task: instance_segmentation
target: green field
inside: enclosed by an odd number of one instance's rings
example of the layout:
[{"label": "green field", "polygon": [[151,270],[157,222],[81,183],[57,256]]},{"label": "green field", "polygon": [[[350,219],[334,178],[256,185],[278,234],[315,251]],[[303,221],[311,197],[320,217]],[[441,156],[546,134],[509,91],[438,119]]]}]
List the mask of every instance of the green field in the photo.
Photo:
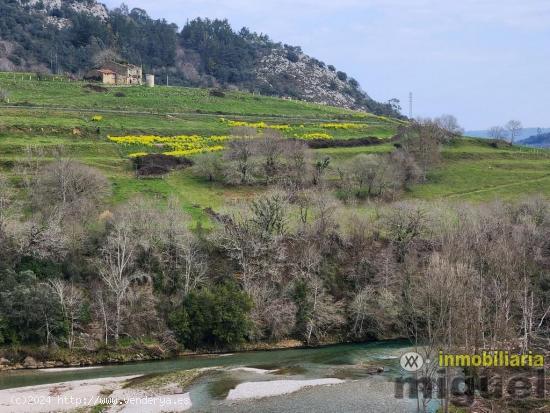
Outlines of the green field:
[{"label": "green field", "polygon": [[[203,208],[216,209],[235,200],[249,197],[263,189],[259,187],[238,188],[209,183],[195,177],[187,170],[174,172],[162,179],[137,179],[125,148],[107,140],[108,135],[152,134],[165,136],[176,135],[227,135],[231,129],[226,119],[250,122],[264,122],[270,125],[289,125],[282,133],[288,136],[309,133],[328,133],[335,139],[375,136],[383,140],[394,135],[402,121],[315,104],[258,96],[240,92],[227,92],[225,97],[212,97],[206,89],[159,87],[150,90],[144,87],[114,87],[95,92],[81,82],[28,80],[28,75],[0,73],[0,88],[9,92],[9,103],[0,104],[0,172],[13,177],[13,169],[25,159],[26,148],[30,146],[41,152],[42,160],[50,159],[58,148],[62,147],[64,155],[98,168],[108,176],[113,185],[112,203],[116,204],[137,194],[146,194],[164,200],[171,195],[176,195],[190,214],[198,221],[209,223]],[[550,196],[550,153],[542,150],[533,150],[519,147],[495,149],[482,140],[462,139],[443,148],[443,162],[430,172],[427,183],[414,186],[404,197],[431,200],[444,199],[486,201],[497,197],[513,199],[526,194],[541,193]],[[318,149],[315,155],[319,157],[329,156],[334,170],[343,162],[360,153],[388,153],[395,149],[391,142],[363,147]],[[323,128],[324,123],[355,125],[348,128]],[[91,119],[96,115],[103,117],[99,122]]]},{"label": "green field", "polygon": [[416,186],[407,196],[413,198],[430,199],[446,199],[476,201],[490,201],[496,199],[516,200],[520,197],[541,194],[545,196],[550,196],[550,151],[520,147],[514,147],[502,149],[495,149],[488,145],[486,141],[475,139],[462,139],[454,144],[443,148],[443,162],[428,175],[428,183]]}]

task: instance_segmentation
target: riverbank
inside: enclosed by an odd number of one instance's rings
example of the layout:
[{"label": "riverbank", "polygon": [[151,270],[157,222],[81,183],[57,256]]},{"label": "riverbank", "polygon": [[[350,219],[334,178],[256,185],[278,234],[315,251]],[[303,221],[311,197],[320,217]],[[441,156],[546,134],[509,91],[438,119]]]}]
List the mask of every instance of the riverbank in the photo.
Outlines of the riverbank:
[{"label": "riverbank", "polygon": [[[303,411],[335,412],[338,404],[347,403],[350,395],[360,391],[366,392],[357,396],[361,402],[354,405],[352,411],[360,412],[360,405],[386,406],[388,402],[397,408],[392,411],[408,411],[402,408],[406,400],[396,400],[393,396],[393,387],[392,379],[399,370],[399,355],[410,350],[410,344],[403,341],[386,341],[357,344],[347,344],[314,348],[287,349],[263,351],[235,352],[227,354],[181,357],[165,360],[110,365],[93,368],[50,369],[44,370],[27,369],[0,374],[0,411],[37,412],[31,409],[10,410],[10,401],[13,395],[27,396],[35,394],[57,396],[62,394],[87,396],[89,385],[97,385],[97,380],[118,380],[95,390],[99,397],[125,398],[133,395],[151,403],[172,403],[173,397],[181,401],[188,392],[194,411],[256,411],[253,406],[268,405],[267,411],[292,397]],[[104,412],[132,411],[129,404],[105,407]],[[138,405],[133,411],[154,412],[149,406],[140,410]],[[287,410],[272,410],[287,413],[296,411],[289,404]],[[77,412],[88,413],[100,411],[87,408]],[[64,411],[51,405],[49,410],[38,411]]]},{"label": "riverbank", "polygon": [[[324,391],[331,387],[342,388],[335,391],[345,391],[345,384],[352,384],[355,380],[345,380],[332,377],[324,378],[308,378],[297,376],[280,376],[281,372],[257,369],[217,367],[219,368],[203,368],[160,374],[149,374],[70,381],[0,390],[0,411],[12,413],[44,413],[53,411],[60,412],[120,412],[124,413],[143,412],[153,413],[185,411],[195,407],[218,410],[222,411],[227,408],[239,410],[241,404],[246,410],[251,404],[264,403],[268,398],[272,404],[291,395],[298,397],[318,387]],[[213,384],[217,387],[227,387],[227,390],[217,394],[217,397],[205,400],[201,397],[202,389]],[[403,401],[394,401],[398,403],[403,405]]]},{"label": "riverbank", "polygon": [[[27,346],[10,347],[0,348],[0,371],[5,371],[29,369],[55,369],[85,367],[146,361],[163,360],[183,356],[202,356],[207,357],[213,355],[228,354],[240,352],[276,350],[298,348],[307,348],[302,341],[288,339],[273,343],[248,343],[232,351],[227,350],[191,351],[179,351],[175,349],[168,349],[157,343],[144,343],[136,342],[131,345],[122,347],[104,347],[95,350],[77,349],[72,351],[62,348],[51,348]],[[338,344],[331,342],[321,344],[316,347]]]},{"label": "riverbank", "polygon": [[[171,411],[185,411],[193,406],[188,388],[204,375],[211,373],[214,369],[196,369],[160,375],[143,375],[64,382],[4,390],[0,390],[0,409],[12,413],[36,413],[72,411],[84,411],[121,412],[126,413],[146,411],[152,413]],[[283,380],[239,383],[225,398],[229,401],[258,399],[289,394],[315,386],[326,386],[344,383],[344,380],[333,378],[310,380]]]}]

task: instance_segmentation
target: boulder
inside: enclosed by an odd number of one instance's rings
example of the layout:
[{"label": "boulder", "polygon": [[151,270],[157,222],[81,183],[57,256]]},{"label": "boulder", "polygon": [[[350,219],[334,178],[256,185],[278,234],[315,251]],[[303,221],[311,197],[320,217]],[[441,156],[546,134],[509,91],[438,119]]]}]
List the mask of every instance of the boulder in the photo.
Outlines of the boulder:
[{"label": "boulder", "polygon": [[31,369],[35,369],[39,366],[38,365],[36,361],[33,357],[29,356],[27,356],[24,360],[23,364],[24,368]]}]

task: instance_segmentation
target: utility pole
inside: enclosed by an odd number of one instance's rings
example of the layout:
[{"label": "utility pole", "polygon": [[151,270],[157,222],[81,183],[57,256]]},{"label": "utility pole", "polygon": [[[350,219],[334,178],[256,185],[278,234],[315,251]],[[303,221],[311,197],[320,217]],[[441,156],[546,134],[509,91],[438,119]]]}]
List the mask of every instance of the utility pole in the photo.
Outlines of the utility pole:
[{"label": "utility pole", "polygon": [[413,93],[411,92],[409,92],[409,118],[412,119],[413,117]]}]

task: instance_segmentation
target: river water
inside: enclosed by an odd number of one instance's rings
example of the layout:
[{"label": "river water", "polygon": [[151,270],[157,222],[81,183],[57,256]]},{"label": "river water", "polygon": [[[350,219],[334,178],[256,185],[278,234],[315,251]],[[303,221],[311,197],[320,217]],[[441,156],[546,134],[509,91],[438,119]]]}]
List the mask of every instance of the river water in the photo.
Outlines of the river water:
[{"label": "river water", "polygon": [[[179,370],[213,367],[219,368],[200,378],[188,389],[193,405],[192,411],[249,412],[416,412],[416,400],[394,398],[394,379],[400,376],[399,358],[408,348],[409,344],[405,341],[384,341],[361,344],[347,344],[317,348],[246,352],[220,355],[188,356],[167,360],[104,366],[96,368],[67,371],[35,371],[29,370],[1,373],[0,378],[0,389],[98,378],[161,373]],[[338,385],[309,387],[294,393],[261,399],[234,401],[225,400],[229,390],[243,382],[284,380],[307,380],[321,378],[338,378],[346,381]],[[384,366],[384,373],[371,376],[361,364]],[[234,370],[239,367],[278,371],[267,374],[249,370]]]}]

